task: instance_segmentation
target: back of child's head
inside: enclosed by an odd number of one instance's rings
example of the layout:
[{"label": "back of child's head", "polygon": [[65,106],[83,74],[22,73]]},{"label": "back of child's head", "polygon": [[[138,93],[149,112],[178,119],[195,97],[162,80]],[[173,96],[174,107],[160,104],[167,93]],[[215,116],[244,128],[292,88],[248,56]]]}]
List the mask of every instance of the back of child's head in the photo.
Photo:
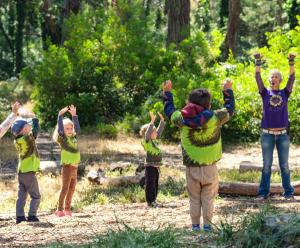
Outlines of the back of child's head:
[{"label": "back of child's head", "polygon": [[[56,126],[53,133],[52,137],[53,141],[57,142],[58,140],[59,133],[58,132],[58,125],[56,125]],[[74,128],[74,123],[68,118],[64,118],[63,121],[63,126],[69,125],[69,124],[73,126]]]},{"label": "back of child's head", "polygon": [[21,131],[22,131],[26,124],[28,124],[28,122],[27,121],[22,119],[19,119],[17,120],[12,124],[11,131],[15,137],[19,135],[20,135]]},{"label": "back of child's head", "polygon": [[207,89],[202,88],[198,88],[190,92],[188,100],[191,103],[196,104],[205,108],[209,108],[211,103],[211,95]]},{"label": "back of child's head", "polygon": [[[140,134],[140,136],[144,137],[147,130],[150,125],[150,123],[146,123],[148,124],[143,124],[145,125],[141,126],[139,134]],[[155,127],[152,129],[155,130]]]}]

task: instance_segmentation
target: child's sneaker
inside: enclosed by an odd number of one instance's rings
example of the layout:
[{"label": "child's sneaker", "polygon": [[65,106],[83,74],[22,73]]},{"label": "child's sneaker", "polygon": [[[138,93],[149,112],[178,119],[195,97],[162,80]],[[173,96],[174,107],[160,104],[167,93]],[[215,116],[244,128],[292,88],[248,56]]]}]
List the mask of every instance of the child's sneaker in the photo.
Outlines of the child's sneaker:
[{"label": "child's sneaker", "polygon": [[28,220],[24,217],[26,216],[17,216],[16,219],[16,224],[18,224],[22,222],[26,221]]},{"label": "child's sneaker", "polygon": [[192,224],[192,231],[200,231],[200,224]]},{"label": "child's sneaker", "polygon": [[69,210],[64,210],[64,215],[70,217],[72,217],[72,212]]},{"label": "child's sneaker", "polygon": [[37,216],[28,216],[27,221],[30,222],[39,222],[40,221]]},{"label": "child's sneaker", "polygon": [[157,202],[155,201],[151,203],[148,203],[148,207],[155,208],[157,208],[159,206]]},{"label": "child's sneaker", "polygon": [[285,200],[288,201],[295,201],[295,197],[292,195],[288,195],[290,196],[285,196]]},{"label": "child's sneaker", "polygon": [[207,232],[211,232],[212,230],[212,226],[209,224],[204,224],[203,226],[203,230]]},{"label": "child's sneaker", "polygon": [[64,211],[60,211],[58,209],[55,213],[55,214],[57,217],[61,217],[65,216],[65,215]]}]

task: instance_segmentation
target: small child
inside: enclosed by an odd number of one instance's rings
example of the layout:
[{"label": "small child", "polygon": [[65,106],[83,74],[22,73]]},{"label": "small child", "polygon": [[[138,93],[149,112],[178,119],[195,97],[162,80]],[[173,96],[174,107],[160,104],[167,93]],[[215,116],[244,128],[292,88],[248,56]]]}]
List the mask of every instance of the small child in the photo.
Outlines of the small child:
[{"label": "small child", "polygon": [[[70,217],[72,216],[71,209],[71,204],[73,195],[75,191],[75,187],[77,182],[77,172],[78,166],[80,162],[80,153],[78,147],[76,136],[80,131],[80,127],[77,114],[76,113],[76,107],[73,105],[61,109],[58,116],[57,126],[53,134],[53,140],[59,144],[61,148],[61,155],[62,177],[62,187],[59,198],[57,211],[54,213],[58,217],[68,216]],[[72,122],[70,119],[66,118],[63,119],[63,115],[68,111],[72,116]]]},{"label": "small child", "polygon": [[146,156],[145,173],[145,190],[146,200],[149,207],[158,207],[156,200],[158,192],[159,170],[160,165],[161,167],[162,156],[157,139],[161,136],[165,125],[163,116],[159,112],[158,114],[160,117],[160,121],[158,129],[155,128],[154,124],[156,117],[151,111],[150,116],[151,122],[142,126],[140,130],[140,135],[145,139],[142,141],[142,145],[147,154]]},{"label": "small child", "polygon": [[288,58],[290,69],[289,78],[286,87],[281,90],[279,85],[282,81],[282,74],[277,70],[271,70],[269,80],[270,86],[269,90],[265,87],[260,73],[261,71],[262,60],[261,55],[258,53],[254,55],[256,68],[255,69],[255,76],[258,87],[259,93],[261,95],[263,103],[263,115],[261,123],[261,142],[263,161],[263,166],[257,200],[262,201],[269,198],[271,170],[273,159],[273,152],[276,145],[278,154],[280,170],[281,172],[282,184],[284,191],[284,196],[286,200],[294,200],[294,189],[291,184],[288,160],[289,153],[290,139],[288,132],[289,125],[288,112],[288,100],[292,92],[293,86],[295,79],[295,71],[294,64],[295,55],[290,53]]},{"label": "small child", "polygon": [[15,102],[12,107],[12,112],[6,119],[5,121],[0,124],[0,138],[2,138],[7,131],[11,126],[15,120],[16,120],[18,115],[18,111],[20,107],[20,103],[19,102]]},{"label": "small child", "polygon": [[196,231],[200,230],[200,218],[202,213],[203,219],[203,229],[208,232],[212,229],[211,225],[212,221],[214,205],[214,198],[218,192],[218,176],[217,161],[221,159],[222,155],[221,130],[222,125],[226,123],[234,113],[234,97],[232,89],[232,82],[227,79],[224,83],[224,88],[223,93],[225,104],[223,109],[211,111],[211,95],[207,89],[196,89],[190,92],[189,96],[188,103],[181,111],[175,111],[173,100],[173,96],[171,92],[172,88],[172,84],[170,80],[162,84],[163,90],[164,111],[166,115],[171,121],[175,125],[181,128],[181,142],[183,159],[183,163],[186,167],[186,173],[187,189],[190,201],[190,214],[192,222],[192,230]]},{"label": "small child", "polygon": [[32,127],[27,121],[23,119],[19,119],[14,122],[12,126],[11,130],[15,138],[14,142],[19,155],[18,172],[18,184],[19,182],[18,198],[16,204],[16,223],[18,224],[26,220],[24,212],[24,208],[26,203],[27,195],[29,194],[31,198],[30,206],[27,221],[30,222],[38,222],[39,220],[37,217],[37,211],[40,203],[41,195],[40,195],[38,182],[36,177],[36,173],[40,170],[40,161],[35,141],[37,137],[39,130],[39,121],[34,114],[27,114],[26,117],[28,118],[32,118]]}]

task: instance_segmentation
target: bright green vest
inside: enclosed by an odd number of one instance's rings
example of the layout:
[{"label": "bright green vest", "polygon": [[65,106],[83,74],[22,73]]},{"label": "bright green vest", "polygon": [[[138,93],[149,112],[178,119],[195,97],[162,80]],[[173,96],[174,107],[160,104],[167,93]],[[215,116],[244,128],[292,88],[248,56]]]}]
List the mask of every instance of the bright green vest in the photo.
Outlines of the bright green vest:
[{"label": "bright green vest", "polygon": [[80,162],[80,153],[78,147],[77,140],[75,136],[71,137],[61,136],[58,137],[58,142],[61,147],[61,166],[68,165],[78,166]]},{"label": "bright green vest", "polygon": [[142,146],[143,146],[145,150],[147,155],[146,158],[146,162],[153,163],[159,163],[162,161],[162,157],[161,150],[160,150],[158,142],[155,140],[150,139],[150,140],[147,141],[145,140],[142,141]]},{"label": "bright green vest", "polygon": [[[221,126],[217,117],[214,114],[210,120],[201,127],[193,129],[186,126],[181,126],[181,142],[183,157],[183,164],[187,166],[201,166],[210,165],[221,159],[222,155],[221,128],[220,130]],[[180,121],[180,119],[182,120],[181,114],[178,113],[174,113],[171,118],[175,123]],[[172,118],[174,114],[174,119]]]},{"label": "bright green vest", "polygon": [[40,161],[38,153],[35,142],[35,137],[31,134],[29,135],[25,135],[15,139],[14,143],[19,155],[18,172],[24,173],[29,172],[36,172],[40,170]]}]

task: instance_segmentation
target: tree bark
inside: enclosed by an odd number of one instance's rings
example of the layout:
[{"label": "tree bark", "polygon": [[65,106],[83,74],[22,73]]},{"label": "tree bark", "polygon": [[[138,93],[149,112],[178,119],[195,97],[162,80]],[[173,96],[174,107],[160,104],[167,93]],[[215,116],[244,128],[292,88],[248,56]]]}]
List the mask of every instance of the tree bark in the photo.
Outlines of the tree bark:
[{"label": "tree bark", "polygon": [[[219,193],[222,194],[238,195],[249,196],[255,196],[258,194],[259,184],[257,183],[252,183],[232,182],[220,182],[219,187]],[[271,183],[270,188],[270,194],[282,194],[283,192],[282,186],[281,183]],[[292,185],[293,186],[295,191],[293,195],[300,195],[300,181],[296,181],[298,182],[293,182]]]},{"label": "tree bark", "polygon": [[227,31],[225,39],[224,58],[227,59],[229,55],[230,49],[234,55],[236,52],[236,38],[238,30],[239,21],[239,17],[241,12],[241,7],[240,0],[229,0],[229,15],[228,22]]},{"label": "tree bark", "polygon": [[25,13],[26,7],[26,1],[24,0],[17,0],[16,3],[17,23],[17,27],[15,37],[15,72],[16,74],[20,73],[21,70],[23,66],[23,45],[24,33],[25,19],[26,11]]},{"label": "tree bark", "polygon": [[48,38],[52,44],[60,45],[61,39],[61,29],[57,23],[56,22],[54,17],[53,16],[54,14],[50,12],[51,4],[51,0],[44,0],[43,5],[42,3],[41,9],[43,20],[41,23],[42,38],[43,48],[45,50],[47,50],[48,46],[47,42]]},{"label": "tree bark", "polygon": [[80,0],[65,0],[64,5],[64,6],[62,14],[63,17],[62,28],[61,45],[63,45],[64,41],[67,39],[65,30],[64,29],[64,21],[69,18],[70,14],[73,13],[76,15],[79,13],[80,8],[81,4],[80,5]]},{"label": "tree bark", "polygon": [[168,16],[168,24],[167,45],[174,43],[178,45],[181,41],[189,37],[190,35],[190,0],[166,0],[165,10],[165,14],[169,15]]}]

